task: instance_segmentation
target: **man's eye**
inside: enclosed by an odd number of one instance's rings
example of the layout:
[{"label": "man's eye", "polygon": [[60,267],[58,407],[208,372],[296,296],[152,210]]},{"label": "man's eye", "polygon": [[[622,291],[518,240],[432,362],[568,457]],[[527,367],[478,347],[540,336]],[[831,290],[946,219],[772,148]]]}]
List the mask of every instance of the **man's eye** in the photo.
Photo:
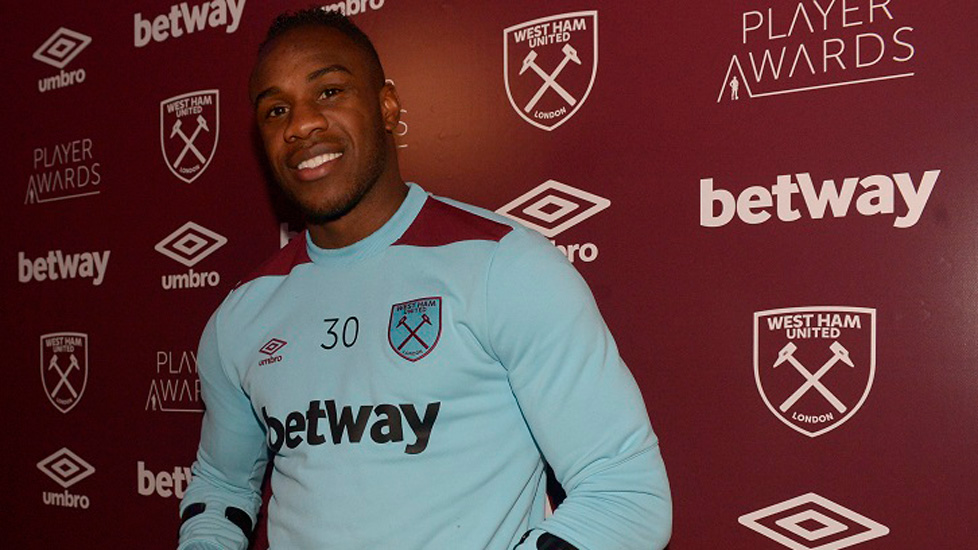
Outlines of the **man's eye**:
[{"label": "man's eye", "polygon": [[322,91],[319,98],[327,99],[339,94],[342,90],[338,88],[327,88]]},{"label": "man's eye", "polygon": [[276,106],[269,109],[266,113],[266,118],[275,118],[281,116],[285,114],[287,110],[284,106]]}]

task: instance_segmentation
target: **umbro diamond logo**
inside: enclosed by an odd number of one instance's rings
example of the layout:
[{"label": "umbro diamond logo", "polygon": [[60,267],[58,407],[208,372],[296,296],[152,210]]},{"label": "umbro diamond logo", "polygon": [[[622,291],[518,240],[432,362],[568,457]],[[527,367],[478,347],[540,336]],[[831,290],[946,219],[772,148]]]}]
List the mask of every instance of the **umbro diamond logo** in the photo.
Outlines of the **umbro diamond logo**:
[{"label": "umbro diamond logo", "polygon": [[889,528],[826,498],[814,493],[808,493],[741,516],[737,521],[746,527],[793,550],[840,550],[889,534]]},{"label": "umbro diamond logo", "polygon": [[287,342],[276,338],[272,338],[272,339],[265,343],[259,351],[264,354],[269,356],[274,354],[286,345],[287,345]]},{"label": "umbro diamond logo", "polygon": [[69,29],[61,27],[53,34],[33,53],[32,57],[37,60],[59,69],[63,68],[87,47],[92,41],[91,37]]},{"label": "umbro diamond logo", "polygon": [[500,208],[496,212],[511,218],[549,238],[553,237],[593,216],[610,206],[610,200],[554,180],[548,180]]},{"label": "umbro diamond logo", "polygon": [[95,472],[95,468],[67,448],[63,448],[39,462],[37,466],[41,471],[65,489],[77,483]]},{"label": "umbro diamond logo", "polygon": [[191,221],[189,221],[155,245],[155,250],[168,257],[188,267],[192,267],[213,253],[227,242],[227,238],[215,232],[205,228]]},{"label": "umbro diamond logo", "polygon": [[267,357],[259,361],[259,366],[264,366],[283,361],[282,355],[277,355],[275,354],[287,345],[286,341],[276,338],[272,338],[259,349],[259,352]]}]

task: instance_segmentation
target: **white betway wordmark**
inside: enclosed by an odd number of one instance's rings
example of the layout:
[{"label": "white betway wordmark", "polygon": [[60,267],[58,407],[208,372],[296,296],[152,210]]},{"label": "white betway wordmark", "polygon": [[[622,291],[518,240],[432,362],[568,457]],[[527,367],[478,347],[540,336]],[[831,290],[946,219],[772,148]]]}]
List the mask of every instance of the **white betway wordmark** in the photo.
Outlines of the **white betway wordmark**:
[{"label": "white betway wordmark", "polygon": [[[806,172],[777,176],[775,184],[769,189],[762,186],[750,186],[734,197],[734,193],[715,186],[713,178],[700,179],[700,225],[704,227],[721,227],[731,222],[735,216],[746,224],[760,224],[772,219],[772,207],[779,221],[792,222],[806,216],[812,219],[822,219],[828,214],[835,218],[848,217],[854,198],[856,214],[864,216],[891,215],[896,213],[895,198],[898,191],[907,212],[894,218],[893,226],[900,228],[912,227],[918,222],[940,174],[940,170],[927,170],[916,184],[911,173],[896,173],[891,176],[873,175],[862,177],[844,177],[840,188],[833,179],[824,180],[818,191],[810,174]],[[794,196],[801,192],[803,210],[796,208]]]},{"label": "white betway wordmark", "polygon": [[22,283],[37,281],[82,278],[92,278],[92,285],[97,286],[103,282],[109,257],[111,251],[65,254],[60,250],[53,250],[42,256],[32,260],[26,257],[23,251],[18,253],[18,280]]},{"label": "white betway wordmark", "polygon": [[161,350],[156,352],[156,375],[151,381],[145,406],[145,410],[171,413],[178,412],[204,413],[199,377],[197,373],[197,359],[195,351],[191,350],[176,351],[168,350]]},{"label": "white betway wordmark", "polygon": [[911,66],[917,50],[911,41],[914,28],[899,21],[899,6],[889,0],[808,0],[789,3],[781,2],[772,8],[743,11],[740,18],[741,50],[732,55],[716,102],[779,95],[910,77],[914,75]]},{"label": "white betway wordmark", "polygon": [[98,186],[101,182],[100,163],[93,160],[93,143],[91,138],[85,138],[45,147],[35,148],[33,154],[33,173],[29,176],[28,187],[25,198],[24,204],[44,203],[65,199],[95,195],[100,193]]},{"label": "white betway wordmark", "polygon": [[345,1],[324,5],[320,8],[324,11],[337,11],[347,16],[355,15],[367,12],[368,9],[379,10],[384,6],[385,0],[343,0]]},{"label": "white betway wordmark", "polygon": [[163,471],[156,473],[146,468],[144,461],[137,461],[137,490],[140,495],[149,496],[154,494],[166,498],[174,497],[179,499],[183,498],[186,487],[189,483],[192,475],[190,467],[175,467],[170,471]]},{"label": "white betway wordmark", "polygon": [[150,41],[163,42],[171,38],[179,38],[185,34],[189,34],[209,28],[226,27],[226,33],[233,33],[238,29],[246,0],[213,0],[194,5],[187,2],[172,5],[167,13],[161,14],[151,19],[143,19],[142,13],[134,13],[134,47],[145,47]]},{"label": "white betway wordmark", "polygon": [[85,69],[81,68],[66,72],[64,68],[92,42],[91,37],[61,26],[57,31],[48,38],[33,54],[32,58],[62,70],[56,75],[38,79],[38,89],[41,93],[84,82],[86,75]]}]

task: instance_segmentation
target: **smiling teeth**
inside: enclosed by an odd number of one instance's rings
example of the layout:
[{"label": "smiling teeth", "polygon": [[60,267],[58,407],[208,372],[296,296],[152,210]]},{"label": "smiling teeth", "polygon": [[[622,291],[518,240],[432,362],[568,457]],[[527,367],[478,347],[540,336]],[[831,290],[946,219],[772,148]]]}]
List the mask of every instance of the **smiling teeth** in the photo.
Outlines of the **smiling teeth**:
[{"label": "smiling teeth", "polygon": [[343,154],[338,152],[339,153],[327,153],[304,161],[298,165],[298,169],[313,169],[318,167],[325,163],[339,158]]}]

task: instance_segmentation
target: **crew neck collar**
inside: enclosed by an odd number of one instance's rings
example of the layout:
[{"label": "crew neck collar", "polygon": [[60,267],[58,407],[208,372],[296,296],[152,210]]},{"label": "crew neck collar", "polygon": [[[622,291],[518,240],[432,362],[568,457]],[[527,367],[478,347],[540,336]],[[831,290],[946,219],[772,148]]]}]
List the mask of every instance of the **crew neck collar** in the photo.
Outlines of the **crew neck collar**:
[{"label": "crew neck collar", "polygon": [[427,198],[427,193],[417,184],[408,182],[408,193],[394,215],[372,234],[348,246],[334,249],[327,249],[321,248],[314,244],[308,231],[305,232],[306,246],[309,257],[315,264],[333,264],[340,262],[356,261],[363,258],[368,257],[386,248],[393,243],[407,230],[418,214]]}]

